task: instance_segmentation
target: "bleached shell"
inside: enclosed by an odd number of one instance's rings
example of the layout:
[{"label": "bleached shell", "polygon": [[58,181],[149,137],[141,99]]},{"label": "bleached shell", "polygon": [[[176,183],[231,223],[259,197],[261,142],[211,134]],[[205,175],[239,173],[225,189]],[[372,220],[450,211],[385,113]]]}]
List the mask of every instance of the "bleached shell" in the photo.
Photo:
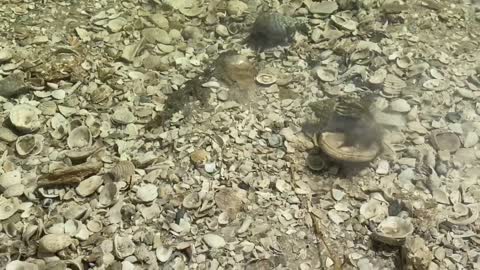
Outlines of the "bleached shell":
[{"label": "bleached shell", "polygon": [[388,95],[391,96],[395,96],[400,95],[402,91],[407,85],[405,81],[398,77],[392,74],[388,74],[385,79],[384,82],[384,87],[383,92]]},{"label": "bleached shell", "polygon": [[187,209],[195,209],[199,207],[200,207],[201,203],[200,197],[198,193],[197,192],[193,192],[184,197],[183,204],[183,206]]},{"label": "bleached shell", "polygon": [[320,135],[319,141],[320,147],[327,155],[336,160],[350,162],[368,162],[372,160],[379,154],[380,150],[380,144],[374,144],[368,148],[364,147],[350,146],[342,146],[345,141],[345,135],[342,133],[325,132]]},{"label": "bleached shell", "polygon": [[170,258],[173,252],[173,249],[174,248],[161,246],[156,249],[156,255],[157,259],[161,262],[167,262]]},{"label": "bleached shell", "polygon": [[28,262],[16,260],[12,261],[10,261],[6,266],[5,270],[39,270],[39,267],[35,264]]},{"label": "bleached shell", "polygon": [[357,29],[357,27],[358,23],[354,21],[343,17],[338,15],[335,15],[331,16],[332,23],[333,22],[338,26],[346,30],[353,31]]},{"label": "bleached shell", "polygon": [[40,128],[41,125],[37,111],[37,109],[32,106],[25,104],[21,104],[13,107],[10,112],[9,118],[14,127],[19,131],[24,133],[28,133],[33,132]]},{"label": "bleached shell", "polygon": [[72,239],[69,235],[65,234],[48,234],[44,236],[39,240],[39,250],[43,252],[50,253],[55,253],[62,250],[66,248],[73,243]]},{"label": "bleached shell", "polygon": [[71,149],[89,147],[92,143],[92,135],[88,127],[86,126],[79,126],[75,128],[70,132],[70,133],[67,140],[67,144]]},{"label": "bleached shell", "polygon": [[332,82],[336,80],[337,78],[338,73],[337,69],[325,67],[317,67],[315,72],[316,72],[317,77],[321,80],[325,82]]},{"label": "bleached shell", "polygon": [[42,151],[44,138],[42,135],[37,134],[31,135],[33,134],[29,134],[18,137],[16,143],[16,150],[19,155],[23,156],[32,155],[36,155],[40,153]]},{"label": "bleached shell", "polygon": [[372,76],[369,77],[369,83],[376,85],[379,85],[383,83],[387,75],[387,70],[384,68],[380,68],[374,72]]},{"label": "bleached shell", "polygon": [[446,81],[442,79],[432,79],[428,80],[423,83],[423,87],[429,90],[434,91],[442,91],[447,89],[449,85],[450,84]]},{"label": "bleached shell", "polygon": [[92,195],[103,183],[103,178],[100,176],[93,176],[88,178],[81,182],[80,183],[75,189],[77,193],[81,196],[86,197]]},{"label": "bleached shell", "polygon": [[131,255],[135,252],[135,245],[131,239],[127,236],[124,237],[117,234],[117,235],[114,236],[114,252],[115,256],[119,259],[123,259]]},{"label": "bleached shell", "polygon": [[4,220],[9,218],[19,210],[19,203],[18,199],[14,198],[9,198],[9,199],[2,197],[0,197],[0,220]]},{"label": "bleached shell", "polygon": [[128,109],[123,107],[120,107],[115,110],[113,115],[112,116],[112,120],[116,123],[121,124],[125,124],[133,123],[136,119],[135,115]]},{"label": "bleached shell", "polygon": [[155,185],[151,184],[147,184],[140,186],[137,190],[136,195],[139,200],[143,202],[150,202],[154,200],[158,197],[158,193],[157,188]]}]

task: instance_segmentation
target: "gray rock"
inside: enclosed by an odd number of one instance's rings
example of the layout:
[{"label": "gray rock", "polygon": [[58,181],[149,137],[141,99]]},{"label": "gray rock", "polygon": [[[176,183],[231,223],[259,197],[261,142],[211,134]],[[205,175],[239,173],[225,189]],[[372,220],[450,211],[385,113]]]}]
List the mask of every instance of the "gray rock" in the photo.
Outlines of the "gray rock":
[{"label": "gray rock", "polygon": [[6,78],[0,80],[0,96],[8,98],[8,97],[12,97],[23,93],[26,92],[27,88],[24,82],[25,76],[26,75],[22,72],[15,72],[10,75]]}]

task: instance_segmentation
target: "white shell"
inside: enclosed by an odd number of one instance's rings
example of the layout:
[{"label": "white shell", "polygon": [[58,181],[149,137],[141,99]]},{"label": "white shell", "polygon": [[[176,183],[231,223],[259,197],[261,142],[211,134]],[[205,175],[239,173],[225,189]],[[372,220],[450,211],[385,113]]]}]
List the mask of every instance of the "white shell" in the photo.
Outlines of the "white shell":
[{"label": "white shell", "polygon": [[136,119],[136,118],[132,112],[126,108],[121,107],[121,108],[116,109],[112,117],[112,119],[115,123],[122,124],[126,124],[133,123]]},{"label": "white shell", "polygon": [[114,236],[114,253],[117,258],[122,259],[123,259],[131,255],[135,252],[135,245],[131,239],[127,236],[123,237],[118,234]]},{"label": "white shell", "polygon": [[173,252],[173,248],[169,247],[170,248],[163,247],[165,246],[161,246],[156,249],[156,255],[157,259],[161,262],[167,262],[170,258]]},{"label": "white shell", "polygon": [[14,132],[7,128],[1,127],[0,128],[0,140],[2,140],[10,143],[11,142],[15,141],[18,137]]},{"label": "white shell", "polygon": [[143,202],[150,202],[156,199],[158,196],[157,186],[156,186],[153,184],[146,184],[144,185],[139,187],[136,192],[136,195],[139,200]]},{"label": "white shell", "polygon": [[83,197],[86,197],[92,195],[103,183],[103,178],[100,176],[93,176],[88,178],[81,182],[80,183],[75,189],[77,193],[78,194]]},{"label": "white shell", "polygon": [[43,142],[44,138],[42,135],[36,134],[34,135],[29,134],[18,137],[16,143],[16,150],[19,155],[23,156],[32,155],[36,155],[40,153],[42,151],[43,147]]},{"label": "white shell", "polygon": [[9,218],[16,213],[19,209],[19,203],[18,199],[14,198],[6,199],[8,198],[0,197],[0,220],[4,220]]},{"label": "white shell", "polygon": [[200,197],[198,193],[197,192],[193,192],[184,197],[183,206],[187,209],[195,209],[199,207],[200,207],[201,203]]},{"label": "white shell", "polygon": [[40,268],[35,264],[23,261],[15,260],[10,262],[6,265],[6,266],[5,270],[37,270]]},{"label": "white shell", "polygon": [[48,253],[55,253],[66,248],[73,243],[73,241],[71,237],[66,234],[50,234],[43,236],[39,241],[39,251],[45,252]]},{"label": "white shell", "polygon": [[67,140],[67,144],[71,149],[80,148],[84,148],[90,146],[92,143],[92,135],[88,127],[86,126],[80,126],[75,128],[70,132],[70,133]]},{"label": "white shell", "polygon": [[11,109],[9,117],[11,122],[19,132],[28,133],[33,132],[39,129],[41,125],[37,111],[35,107],[25,104],[21,104],[15,106]]}]

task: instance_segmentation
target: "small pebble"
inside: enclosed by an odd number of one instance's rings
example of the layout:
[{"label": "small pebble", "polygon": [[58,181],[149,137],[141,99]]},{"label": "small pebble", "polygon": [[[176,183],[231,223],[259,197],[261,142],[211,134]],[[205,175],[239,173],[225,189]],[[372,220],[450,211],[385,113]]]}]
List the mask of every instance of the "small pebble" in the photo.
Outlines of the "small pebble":
[{"label": "small pebble", "polygon": [[388,174],[389,170],[389,162],[385,160],[380,160],[378,164],[378,166],[376,172],[377,174],[384,175]]},{"label": "small pebble", "polygon": [[217,99],[221,101],[227,101],[228,99],[228,91],[226,90],[222,90],[218,92],[217,95]]}]

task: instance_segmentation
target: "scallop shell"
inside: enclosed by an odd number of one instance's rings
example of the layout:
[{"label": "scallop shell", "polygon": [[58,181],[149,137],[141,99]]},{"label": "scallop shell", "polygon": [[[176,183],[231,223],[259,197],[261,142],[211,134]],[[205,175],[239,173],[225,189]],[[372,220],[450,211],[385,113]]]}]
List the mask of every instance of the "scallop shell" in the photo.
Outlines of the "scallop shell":
[{"label": "scallop shell", "polygon": [[261,72],[259,72],[256,77],[255,80],[261,85],[267,86],[270,85],[274,84],[277,80],[277,78],[275,75],[267,73]]},{"label": "scallop shell", "polygon": [[44,138],[42,135],[36,134],[35,135],[27,134],[28,135],[19,136],[16,142],[16,150],[19,155],[23,156],[32,155],[36,155],[40,153],[42,151]]},{"label": "scallop shell", "polygon": [[23,133],[28,133],[33,132],[39,129],[41,125],[37,111],[35,107],[25,104],[21,104],[13,107],[10,111],[9,118],[14,127],[19,131]]},{"label": "scallop shell", "polygon": [[325,82],[332,82],[336,80],[338,75],[338,70],[334,68],[322,67],[317,67],[316,70],[316,74],[319,79]]},{"label": "scallop shell", "polygon": [[198,193],[199,192],[193,192],[184,197],[183,204],[183,206],[187,209],[195,209],[199,207],[200,207],[201,203],[200,197]]},{"label": "scallop shell", "polygon": [[114,237],[114,252],[115,256],[119,259],[123,259],[131,255],[135,252],[135,245],[131,239],[127,236],[123,237],[117,234]]},{"label": "scallop shell", "polygon": [[127,180],[131,178],[135,173],[135,166],[131,161],[125,160],[121,160],[111,169],[110,173],[113,177],[115,181]]},{"label": "scallop shell", "polygon": [[396,96],[400,95],[402,91],[407,85],[405,81],[395,75],[391,74],[388,74],[385,79],[383,92],[389,96]]},{"label": "scallop shell", "polygon": [[18,199],[14,198],[9,198],[9,199],[2,197],[0,197],[0,220],[4,220],[9,218],[19,210],[19,203]]},{"label": "scallop shell", "polygon": [[91,145],[92,143],[92,135],[88,127],[86,126],[81,126],[74,128],[70,133],[67,140],[67,145],[68,145],[70,149],[81,148],[87,147]]},{"label": "scallop shell", "polygon": [[395,216],[388,217],[379,224],[376,230],[372,233],[372,237],[376,240],[392,246],[399,246],[403,244],[406,238],[413,233],[414,227],[410,220]]},{"label": "scallop shell", "polygon": [[320,135],[319,142],[320,148],[329,156],[335,160],[341,161],[352,162],[368,162],[372,160],[379,154],[381,149],[379,144],[373,144],[369,147],[359,146],[342,146],[345,142],[346,138],[344,133],[325,132]]}]

